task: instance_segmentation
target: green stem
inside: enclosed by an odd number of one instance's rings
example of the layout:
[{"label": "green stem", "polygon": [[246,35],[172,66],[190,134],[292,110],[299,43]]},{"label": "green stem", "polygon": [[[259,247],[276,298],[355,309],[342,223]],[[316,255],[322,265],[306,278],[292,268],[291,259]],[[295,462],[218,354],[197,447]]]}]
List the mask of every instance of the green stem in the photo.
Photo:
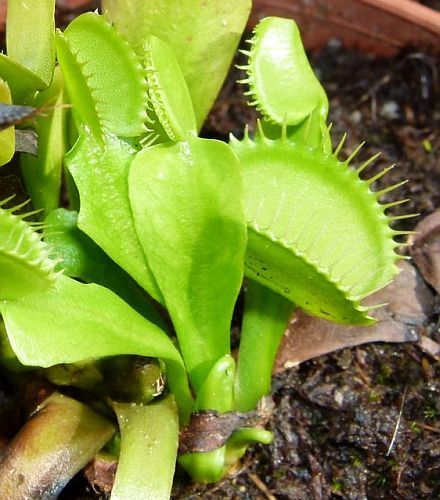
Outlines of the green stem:
[{"label": "green stem", "polygon": [[41,404],[36,412],[4,451],[0,463],[0,486],[1,498],[16,500],[27,498],[56,498],[70,479],[83,468],[110,439],[115,432],[115,428],[111,423],[82,403],[55,392]]},{"label": "green stem", "polygon": [[177,454],[179,431],[178,413],[174,399],[171,395],[157,402],[146,405],[140,405],[129,403],[114,403],[114,406],[121,432],[121,451],[111,498],[115,500],[133,500],[142,499],[167,500],[170,496],[174,473]]},{"label": "green stem", "polygon": [[[235,362],[231,356],[226,355],[221,358],[216,363],[205,380],[197,396],[197,399],[194,405],[194,411],[213,410],[223,413],[233,410],[233,395],[235,368]],[[194,482],[205,483],[217,482],[223,475],[225,471],[225,461],[226,445],[212,451],[206,452],[198,452],[180,455],[179,458],[179,464],[189,473]]]},{"label": "green stem", "polygon": [[240,411],[250,411],[256,406],[260,398],[270,391],[273,365],[278,348],[289,318],[292,313],[294,306],[290,301],[254,281],[249,281],[245,302],[245,308],[240,343],[235,386],[235,399],[236,409]]}]

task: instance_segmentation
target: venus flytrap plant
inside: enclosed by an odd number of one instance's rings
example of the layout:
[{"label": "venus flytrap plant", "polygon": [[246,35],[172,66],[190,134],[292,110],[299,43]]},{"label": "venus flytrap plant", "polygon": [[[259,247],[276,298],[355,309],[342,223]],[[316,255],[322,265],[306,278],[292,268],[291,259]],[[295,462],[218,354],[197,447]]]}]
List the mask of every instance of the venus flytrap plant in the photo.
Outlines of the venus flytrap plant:
[{"label": "venus flytrap plant", "polygon": [[[42,106],[50,99],[72,105],[72,124],[57,109],[36,123],[40,149],[38,159],[22,158],[23,173],[34,205],[45,210],[44,223],[29,223],[11,209],[0,208],[0,309],[12,350],[23,365],[54,368],[47,376],[61,384],[75,382],[60,374],[58,365],[90,363],[97,374],[104,370],[101,391],[113,400],[110,366],[116,382],[124,370],[112,356],[137,355],[162,359],[169,394],[154,393],[154,400],[111,401],[121,432],[120,459],[112,498],[168,498],[171,489],[180,426],[182,434],[179,462],[197,482],[212,482],[221,478],[253,442],[269,443],[272,434],[261,427],[254,408],[269,390],[272,365],[285,325],[296,304],[315,316],[346,324],[367,324],[373,321],[361,300],[390,281],[397,271],[394,237],[401,233],[391,229],[386,205],[378,203],[382,192],[373,192],[369,187],[382,173],[365,182],[358,175],[372,160],[355,169],[350,168],[356,152],[344,161],[339,158],[341,144],[333,153],[327,123],[328,101],[305,56],[297,27],[294,22],[270,17],[259,24],[250,43],[245,79],[251,101],[263,115],[253,138],[246,129],[242,141],[232,137],[229,145],[196,136],[223,79],[250,8],[248,0],[222,3],[208,0],[195,9],[192,2],[131,2],[108,0],[103,2],[104,17],[96,13],[83,14],[55,36],[48,17],[54,3],[44,2],[34,11],[45,19],[36,37],[44,41],[46,50],[27,63],[27,47],[0,58],[0,75],[6,82],[0,89],[0,98],[9,103],[8,85],[15,103]],[[232,314],[244,275],[248,278],[238,363],[231,357],[230,334]],[[58,208],[61,159],[70,140],[76,141],[63,160],[79,197],[79,213]],[[192,426],[206,418],[216,425],[214,444],[192,441]],[[177,337],[177,348],[166,332],[166,327],[145,292],[167,309]],[[13,0],[10,48],[17,42],[14,30],[28,2]],[[10,136],[0,135],[4,163],[11,157]],[[54,43],[59,64],[52,83]]]},{"label": "venus flytrap plant", "polygon": [[[231,138],[231,146],[239,157],[243,174],[248,240],[245,268],[245,274],[265,287],[250,282],[245,308],[236,382],[236,403],[241,410],[250,410],[269,387],[273,360],[289,314],[289,300],[314,315],[342,323],[361,324],[374,321],[367,313],[374,308],[360,305],[363,298],[386,285],[398,271],[395,262],[401,257],[394,252],[398,244],[392,238],[400,233],[390,229],[391,218],[384,214],[389,206],[378,203],[382,192],[375,193],[370,190],[371,183],[389,170],[388,169],[364,182],[358,176],[375,158],[371,158],[355,170],[349,168],[357,150],[345,162],[338,159],[342,143],[332,153],[329,141],[329,130],[325,123],[328,107],[327,100],[306,59],[296,25],[287,19],[267,18],[258,25],[250,42],[249,63],[242,67],[248,74],[242,82],[250,86],[248,94],[263,115],[264,123],[259,122],[255,139],[250,139],[247,130],[242,141]],[[287,60],[282,72],[277,66],[278,60]],[[261,359],[259,369],[255,368],[254,359]],[[272,76],[279,71],[278,79]]]}]

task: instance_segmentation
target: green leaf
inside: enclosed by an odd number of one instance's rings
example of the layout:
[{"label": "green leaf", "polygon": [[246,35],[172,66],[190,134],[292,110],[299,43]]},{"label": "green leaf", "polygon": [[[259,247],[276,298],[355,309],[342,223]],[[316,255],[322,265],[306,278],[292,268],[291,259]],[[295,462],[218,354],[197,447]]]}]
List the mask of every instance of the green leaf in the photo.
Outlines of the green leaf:
[{"label": "green leaf", "polygon": [[141,56],[144,43],[149,34],[156,35],[171,45],[174,50],[189,88],[196,114],[198,127],[202,125],[217,95],[226,76],[248,18],[251,6],[251,0],[180,0],[151,0],[147,2],[142,0],[102,0],[103,11],[109,19],[128,40]]},{"label": "green leaf", "polygon": [[77,226],[78,213],[60,208],[50,213],[45,220],[44,240],[50,245],[51,256],[62,262],[56,267],[64,270],[64,274],[70,277],[78,278],[89,283],[95,283],[110,289],[118,295],[138,312],[151,321],[162,328],[166,327],[165,322],[152,303],[151,299],[143,292],[128,274],[119,267],[84,233]]},{"label": "green leaf", "polygon": [[273,366],[279,344],[287,326],[288,320],[295,306],[288,300],[256,282],[249,280],[245,300],[245,306],[240,340],[235,387],[235,408],[240,411],[250,411],[254,409],[260,399],[270,391]]},{"label": "green leaf", "polygon": [[[14,127],[12,126],[0,131],[0,166],[1,166],[9,162],[12,158],[14,154],[15,150],[15,136]],[[12,104],[11,98],[11,94],[7,83],[0,79],[0,103],[8,104]]]},{"label": "green leaf", "polygon": [[55,10],[55,0],[8,0],[7,13],[6,35],[7,53],[12,60],[28,69],[41,80],[43,88],[49,86],[51,82],[55,65],[55,42],[54,38],[55,28],[54,14]]},{"label": "green leaf", "polygon": [[76,144],[66,157],[66,164],[77,186],[80,196],[80,209],[78,223],[79,228],[91,238],[121,267],[156,300],[163,302],[162,296],[147,263],[135,230],[128,198],[128,171],[135,152],[128,144],[119,140],[113,136],[106,136],[106,144],[102,147],[93,136],[83,129]]},{"label": "green leaf", "polygon": [[86,13],[76,18],[63,33],[57,33],[57,54],[65,79],[68,92],[78,119],[88,127],[98,140],[102,138],[102,133],[111,133],[124,137],[135,137],[145,132],[146,108],[147,101],[146,84],[142,67],[131,47],[104,18],[96,13]]},{"label": "green leaf", "polygon": [[[178,62],[170,45],[151,34],[144,45],[145,67],[150,105],[160,123],[170,140],[175,141],[184,140],[189,133],[197,135],[197,126],[190,94]],[[150,126],[155,129],[154,120]]]},{"label": "green leaf", "polygon": [[187,142],[158,145],[141,151],[133,161],[129,176],[129,193],[137,232],[149,264],[163,295],[175,327],[184,359],[193,385],[198,390],[209,371],[218,359],[229,352],[229,332],[233,309],[242,281],[244,251],[246,242],[246,232],[242,202],[242,185],[237,161],[227,145],[218,141],[190,138]]},{"label": "green leaf", "polygon": [[381,193],[372,192],[368,181],[361,181],[357,172],[348,168],[349,160],[341,162],[334,156],[325,155],[321,148],[315,149],[284,139],[273,141],[259,135],[254,142],[247,137],[241,142],[233,140],[231,146],[239,157],[243,174],[248,240],[245,271],[248,276],[282,295],[312,314],[341,323],[362,324],[373,321],[367,314],[372,309],[359,304],[363,298],[386,285],[398,271],[395,262],[399,257],[394,250],[398,245],[393,239],[397,233],[388,226],[391,219],[384,214],[385,207],[377,203]]},{"label": "green leaf", "polygon": [[249,52],[245,51],[249,56],[249,63],[246,67],[248,77],[241,83],[247,83],[249,87],[250,104],[255,105],[267,120],[280,125],[298,125],[317,108],[320,114],[325,120],[328,110],[328,102],[325,92],[320,84],[313,71],[306,56],[298,28],[295,22],[291,20],[273,17],[269,17],[262,20],[255,29],[254,37],[250,40],[251,48]]},{"label": "green leaf", "polygon": [[64,87],[61,73],[58,67],[52,83],[48,90],[39,93],[33,102],[33,106],[47,108],[43,114],[35,118],[35,127],[38,137],[38,157],[26,154],[21,155],[21,166],[26,188],[31,196],[33,205],[37,209],[44,209],[46,213],[57,208],[60,202],[61,176],[64,156],[66,147],[65,140],[65,111],[62,106],[64,97],[63,93]]},{"label": "green leaf", "polygon": [[123,301],[109,290],[94,284],[82,284],[62,275],[53,289],[40,293],[35,293],[19,300],[0,303],[0,311],[3,316],[10,343],[20,362],[25,365],[45,367],[66,363],[75,363],[87,360],[125,354],[133,354],[164,359],[167,369],[167,378],[178,403],[184,422],[188,418],[192,404],[183,363],[177,350],[167,335],[159,328],[142,317]]},{"label": "green leaf", "polygon": [[121,448],[115,480],[111,496],[111,500],[143,499],[166,500],[170,497],[176,461],[179,436],[179,425],[176,406],[172,395],[147,405],[137,405],[129,403],[115,403],[114,407],[121,432]]}]

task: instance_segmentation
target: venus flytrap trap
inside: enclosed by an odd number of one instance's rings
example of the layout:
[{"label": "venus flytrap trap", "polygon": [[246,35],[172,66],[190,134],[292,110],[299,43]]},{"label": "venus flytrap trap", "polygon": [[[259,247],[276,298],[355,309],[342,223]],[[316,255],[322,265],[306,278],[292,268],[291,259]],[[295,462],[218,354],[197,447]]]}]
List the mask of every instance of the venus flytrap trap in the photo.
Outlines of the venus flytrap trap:
[{"label": "venus flytrap trap", "polygon": [[[258,404],[270,389],[272,367],[284,328],[295,304],[316,316],[345,324],[367,324],[374,321],[361,300],[387,284],[398,271],[395,235],[385,211],[391,206],[378,203],[383,192],[373,192],[370,185],[388,169],[364,182],[358,175],[374,158],[355,169],[351,168],[356,152],[345,160],[340,159],[341,144],[333,153],[327,123],[328,101],[306,58],[295,22],[271,17],[259,23],[250,42],[244,82],[251,102],[262,113],[256,133],[226,143],[198,137],[198,132],[224,79],[250,9],[249,1],[219,2],[152,2],[104,0],[103,15],[88,12],[75,19],[64,32],[53,32],[53,1],[40,2],[28,16],[26,0],[13,0],[8,17],[8,55],[0,57],[0,101],[40,107],[51,101],[52,112],[31,123],[39,134],[38,158],[21,157],[22,170],[33,205],[42,211],[39,222],[33,224],[4,204],[0,207],[0,310],[10,345],[3,349],[9,367],[15,352],[16,365],[47,368],[46,377],[59,386],[79,384],[93,398],[105,403],[107,417],[120,427],[120,447],[112,446],[120,461],[111,498],[167,498],[170,494],[181,432],[179,464],[198,482],[217,482],[242,457],[251,442],[270,443],[271,433],[263,428]],[[244,316],[237,362],[231,357],[230,332],[233,310],[245,275],[247,279]],[[150,379],[132,377],[133,355],[160,359],[154,365],[161,386],[152,392]],[[12,127],[0,132],[0,158],[6,165],[14,152]],[[16,30],[22,19],[31,32],[36,15],[44,19],[31,38],[20,47]],[[59,208],[61,171],[63,157],[70,205],[79,211]],[[195,430],[210,421],[212,435],[202,440]],[[38,40],[44,44],[33,60],[29,44]],[[158,311],[158,304],[168,312],[173,331]],[[114,390],[123,378],[128,386],[117,394]],[[79,382],[72,374],[77,370],[86,374]],[[62,111],[64,104],[72,105],[71,114]],[[54,68],[54,46],[58,65]]]}]

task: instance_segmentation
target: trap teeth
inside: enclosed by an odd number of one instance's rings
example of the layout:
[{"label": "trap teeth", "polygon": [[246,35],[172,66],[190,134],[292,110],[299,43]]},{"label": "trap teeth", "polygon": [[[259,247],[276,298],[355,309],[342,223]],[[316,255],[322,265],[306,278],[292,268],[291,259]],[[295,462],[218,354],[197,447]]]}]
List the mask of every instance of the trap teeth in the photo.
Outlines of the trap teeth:
[{"label": "trap teeth", "polygon": [[347,137],[347,133],[345,132],[342,137],[340,141],[333,154],[334,157],[337,159],[345,143]]},{"label": "trap teeth", "polygon": [[356,168],[356,172],[358,175],[366,168],[376,160],[381,154],[382,153],[378,152],[363,163],[358,167]]},{"label": "trap teeth", "polygon": [[357,155],[364,146],[365,145],[365,141],[361,143],[355,148],[355,149],[349,156],[345,161],[345,164],[346,162],[348,166],[351,162]]},{"label": "trap teeth", "polygon": [[405,180],[387,187],[381,190],[375,192],[376,197],[379,198],[383,195],[397,189],[402,186],[406,184],[408,181],[409,180]]}]

